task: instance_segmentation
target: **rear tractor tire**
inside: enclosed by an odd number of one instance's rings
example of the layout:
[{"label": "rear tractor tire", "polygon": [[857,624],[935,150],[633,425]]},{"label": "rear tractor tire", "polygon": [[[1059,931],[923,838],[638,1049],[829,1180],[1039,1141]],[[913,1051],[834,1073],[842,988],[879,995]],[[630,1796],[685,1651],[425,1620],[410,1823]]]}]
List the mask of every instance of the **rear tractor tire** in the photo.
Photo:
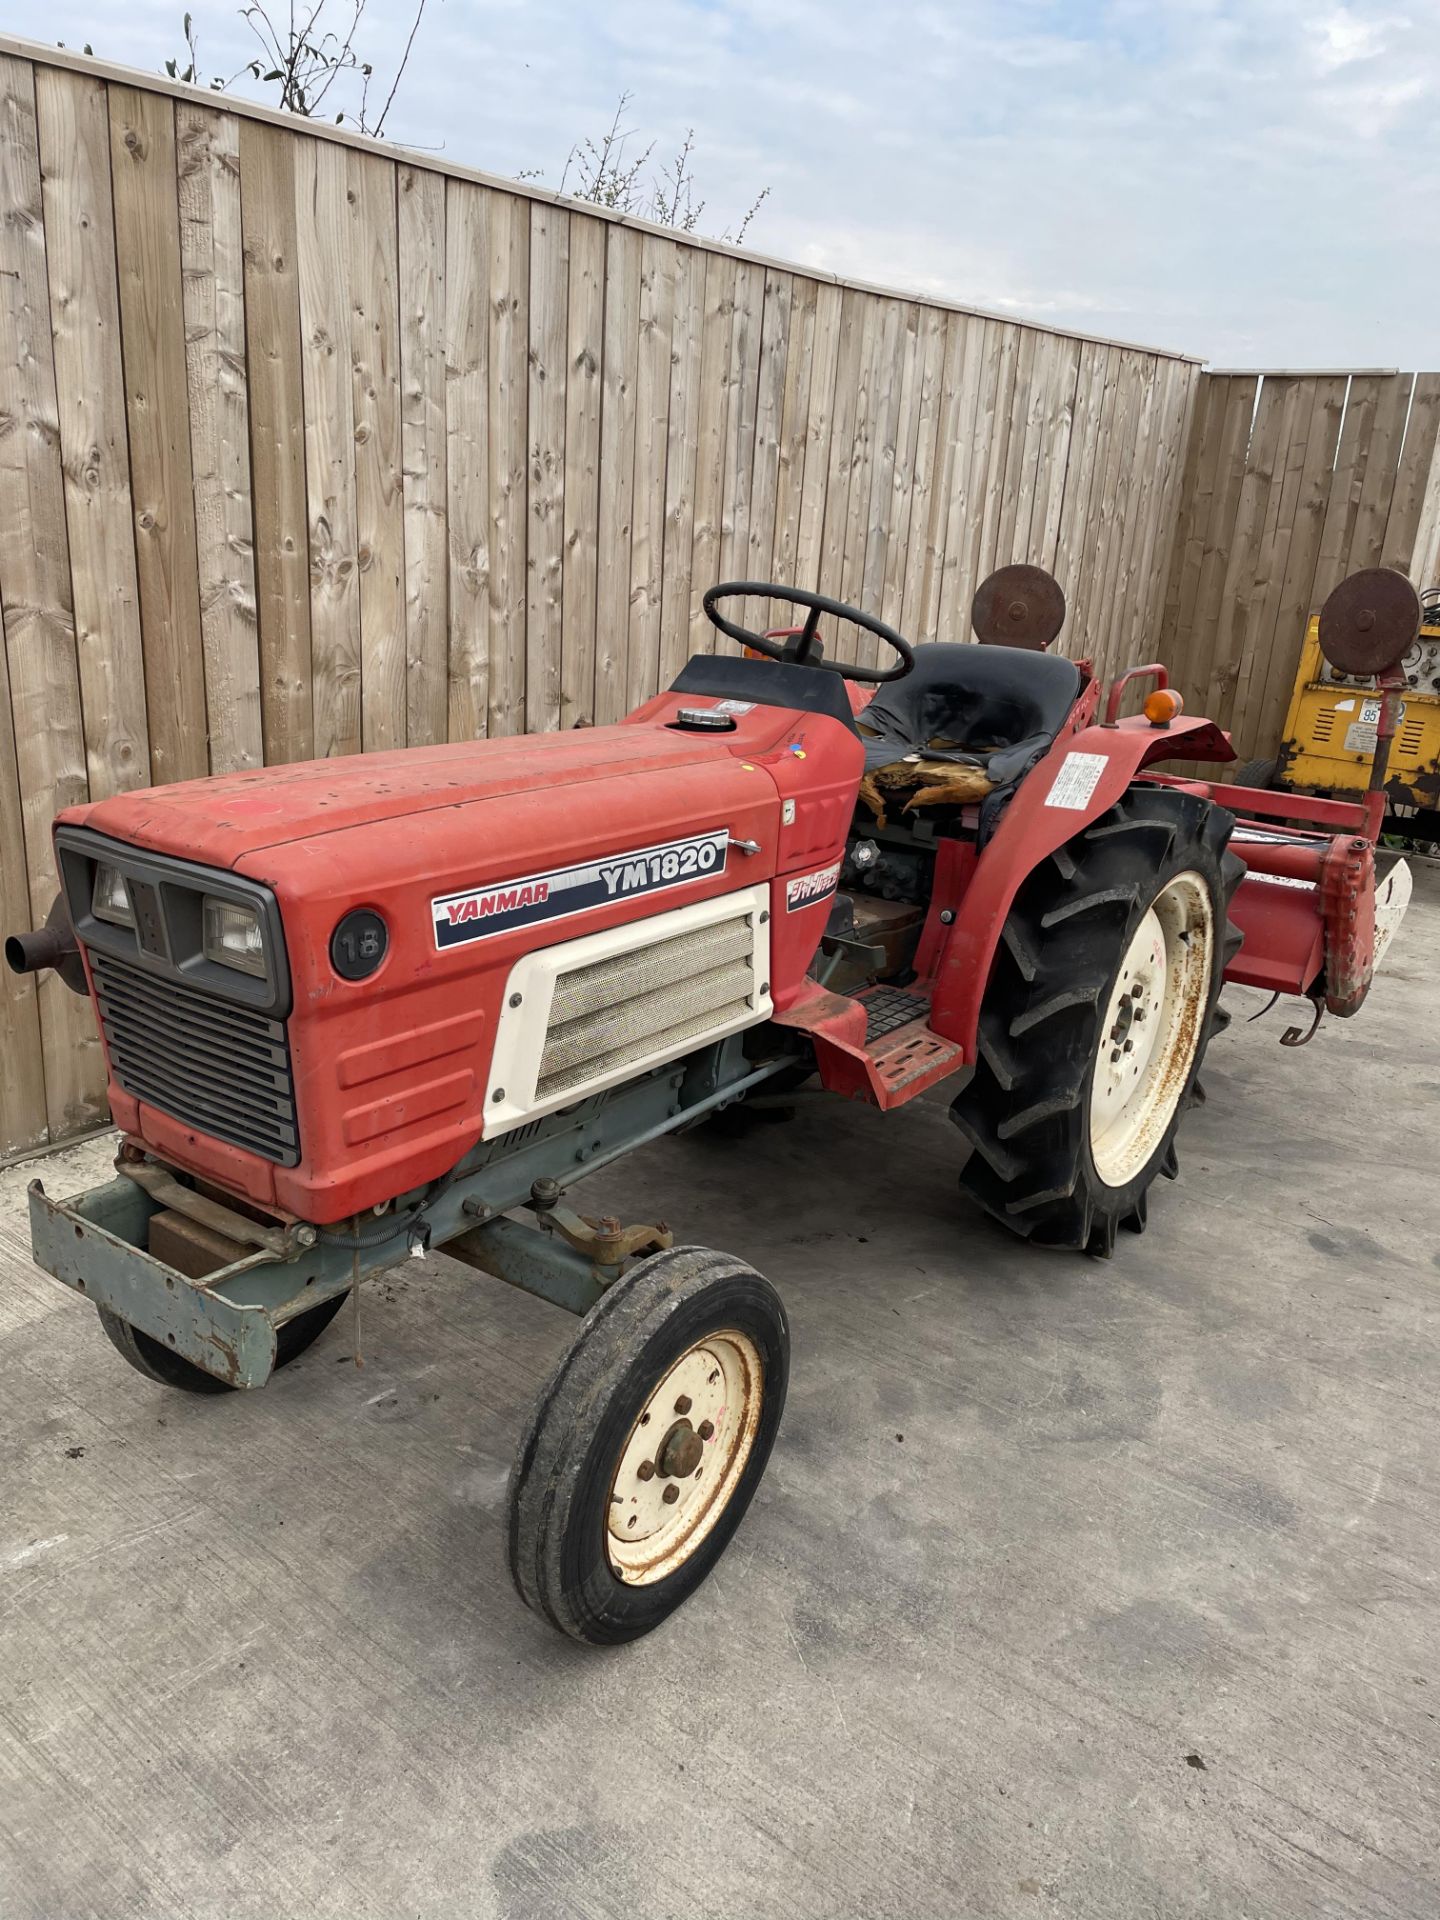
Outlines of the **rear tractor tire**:
[{"label": "rear tractor tire", "polygon": [[950,1112],[973,1148],[960,1183],[992,1215],[1033,1244],[1111,1254],[1119,1228],[1144,1231],[1149,1188],[1158,1174],[1177,1175],[1175,1135],[1185,1109],[1201,1096],[1195,1083],[1209,1041],[1229,1020],[1217,1003],[1224,970],[1242,939],[1227,911],[1245,868],[1228,847],[1234,815],[1190,794],[1140,784],[1028,876],[1006,921],[981,1010],[976,1071]]}]

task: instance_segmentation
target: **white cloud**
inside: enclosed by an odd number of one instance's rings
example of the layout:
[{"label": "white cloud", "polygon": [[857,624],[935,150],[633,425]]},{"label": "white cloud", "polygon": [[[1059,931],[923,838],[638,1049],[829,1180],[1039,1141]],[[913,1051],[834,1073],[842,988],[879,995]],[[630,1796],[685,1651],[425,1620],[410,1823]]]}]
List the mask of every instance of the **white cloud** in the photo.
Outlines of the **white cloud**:
[{"label": "white cloud", "polygon": [[1322,73],[1328,73],[1379,53],[1384,46],[1386,21],[1362,19],[1346,7],[1315,23],[1319,41],[1314,52],[1316,61]]}]

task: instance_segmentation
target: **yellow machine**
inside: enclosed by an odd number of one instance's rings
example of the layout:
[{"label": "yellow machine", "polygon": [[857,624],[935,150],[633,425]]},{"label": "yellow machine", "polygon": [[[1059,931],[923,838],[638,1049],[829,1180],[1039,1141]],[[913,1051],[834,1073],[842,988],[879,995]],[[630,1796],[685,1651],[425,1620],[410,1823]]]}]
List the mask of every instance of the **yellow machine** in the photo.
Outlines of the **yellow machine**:
[{"label": "yellow machine", "polygon": [[[1366,790],[1370,780],[1382,700],[1373,679],[1342,674],[1325,659],[1319,643],[1319,615],[1309,621],[1277,758],[1245,764],[1235,775],[1241,785],[1350,798]],[[1389,831],[1417,838],[1440,841],[1440,587],[1422,594],[1423,622],[1418,638],[1400,664],[1406,689],[1384,779]]]}]

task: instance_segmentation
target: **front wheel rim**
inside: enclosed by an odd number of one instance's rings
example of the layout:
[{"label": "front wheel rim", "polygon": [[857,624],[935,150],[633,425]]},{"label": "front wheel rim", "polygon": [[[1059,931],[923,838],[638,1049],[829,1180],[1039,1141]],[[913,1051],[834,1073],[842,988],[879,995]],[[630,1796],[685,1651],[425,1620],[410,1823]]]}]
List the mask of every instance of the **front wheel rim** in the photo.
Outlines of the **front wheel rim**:
[{"label": "front wheel rim", "polygon": [[1168,881],[1148,906],[1122,957],[1104,1014],[1089,1095],[1090,1151],[1097,1175],[1106,1186],[1119,1189],[1132,1180],[1160,1149],[1189,1080],[1208,1003],[1215,947],[1214,913],[1209,886],[1199,873],[1189,869]]},{"label": "front wheel rim", "polygon": [[651,1586],[677,1570],[714,1530],[738,1488],[758,1433],[764,1396],[764,1372],[758,1348],[746,1334],[730,1329],[705,1335],[675,1361],[649,1395],[632,1426],[607,1494],[606,1549],[611,1572],[627,1585]]}]

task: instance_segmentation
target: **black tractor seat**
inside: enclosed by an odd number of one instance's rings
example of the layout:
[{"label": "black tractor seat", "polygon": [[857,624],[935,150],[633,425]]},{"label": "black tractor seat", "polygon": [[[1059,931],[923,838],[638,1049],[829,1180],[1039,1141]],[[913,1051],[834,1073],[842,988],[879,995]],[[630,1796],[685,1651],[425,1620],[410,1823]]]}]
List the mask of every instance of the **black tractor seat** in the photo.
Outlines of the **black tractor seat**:
[{"label": "black tractor seat", "polygon": [[1081,692],[1082,678],[1074,662],[1058,656],[996,645],[935,643],[916,648],[913,672],[883,688],[857,718],[865,746],[867,771],[884,767],[922,750],[928,759],[982,767],[996,789],[1012,786],[1051,745]]}]

